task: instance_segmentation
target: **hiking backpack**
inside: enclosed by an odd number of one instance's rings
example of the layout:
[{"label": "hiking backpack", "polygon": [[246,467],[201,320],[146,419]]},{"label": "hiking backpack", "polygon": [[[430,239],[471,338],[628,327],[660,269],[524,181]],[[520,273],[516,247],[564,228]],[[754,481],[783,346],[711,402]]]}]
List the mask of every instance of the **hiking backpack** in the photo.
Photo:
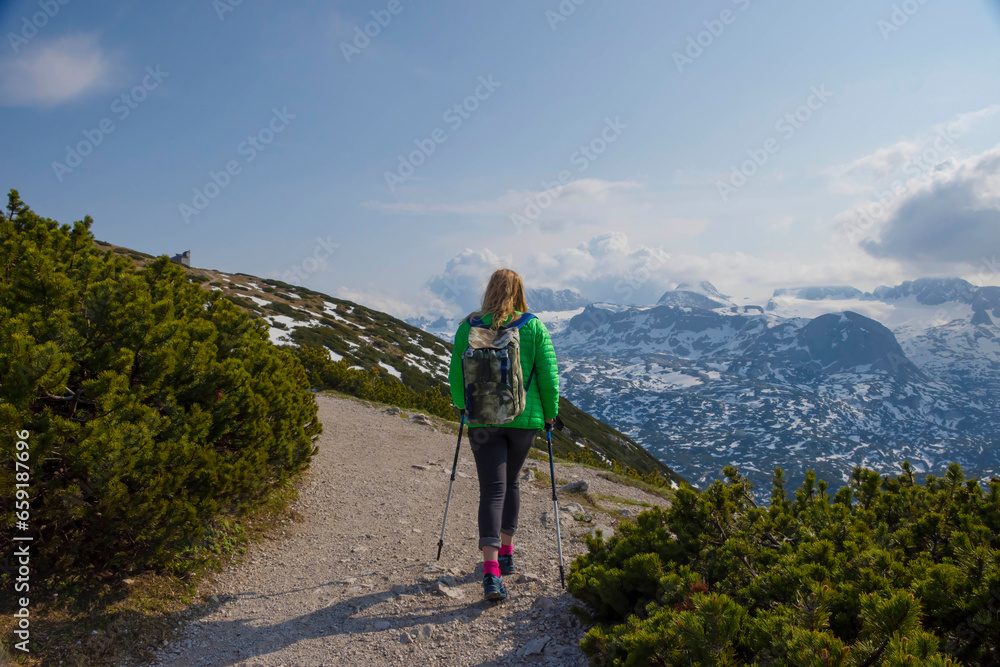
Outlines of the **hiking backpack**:
[{"label": "hiking backpack", "polygon": [[522,373],[520,359],[519,330],[536,316],[529,313],[524,313],[505,326],[494,331],[478,317],[470,317],[469,346],[462,357],[466,417],[469,424],[490,425],[510,423],[524,411],[527,393],[533,374],[533,368],[525,386]]}]

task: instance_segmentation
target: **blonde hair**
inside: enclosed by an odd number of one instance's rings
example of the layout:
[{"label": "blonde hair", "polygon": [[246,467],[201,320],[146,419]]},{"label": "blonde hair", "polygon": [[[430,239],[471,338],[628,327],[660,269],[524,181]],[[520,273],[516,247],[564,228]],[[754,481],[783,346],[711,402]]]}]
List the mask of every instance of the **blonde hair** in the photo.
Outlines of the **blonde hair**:
[{"label": "blonde hair", "polygon": [[481,318],[488,314],[492,316],[490,329],[497,329],[516,311],[527,312],[528,308],[526,302],[522,278],[515,271],[508,269],[499,269],[492,274],[484,294],[480,311],[474,314]]}]

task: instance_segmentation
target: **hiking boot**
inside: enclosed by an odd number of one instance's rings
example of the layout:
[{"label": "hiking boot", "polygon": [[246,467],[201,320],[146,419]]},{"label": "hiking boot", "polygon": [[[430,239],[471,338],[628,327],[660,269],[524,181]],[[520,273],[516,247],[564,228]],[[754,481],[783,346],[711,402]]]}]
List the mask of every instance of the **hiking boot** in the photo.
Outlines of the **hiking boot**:
[{"label": "hiking boot", "polygon": [[491,574],[485,574],[483,580],[484,597],[486,600],[497,601],[505,600],[507,597],[507,591],[502,578]]},{"label": "hiking boot", "polygon": [[515,564],[512,555],[505,555],[498,557],[500,571],[502,575],[510,575],[517,572]]}]

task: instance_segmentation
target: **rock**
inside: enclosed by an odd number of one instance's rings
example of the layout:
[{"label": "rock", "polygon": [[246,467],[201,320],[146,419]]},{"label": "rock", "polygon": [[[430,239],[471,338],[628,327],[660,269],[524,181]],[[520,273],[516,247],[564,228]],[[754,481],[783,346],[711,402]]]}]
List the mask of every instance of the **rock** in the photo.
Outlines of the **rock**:
[{"label": "rock", "polygon": [[554,600],[549,597],[538,597],[531,606],[531,610],[540,613],[545,613],[551,610],[554,605]]},{"label": "rock", "polygon": [[390,415],[400,415],[401,411],[399,407],[391,406],[385,410],[386,413]]},{"label": "rock", "polygon": [[627,509],[621,509],[620,512],[622,516],[627,517],[631,517],[636,515],[631,511],[632,510]]},{"label": "rock", "polygon": [[[542,524],[548,526],[554,524],[554,513],[550,511],[547,511],[542,513],[540,520]],[[567,513],[560,513],[559,518],[562,527],[564,528],[570,524],[574,519]]]},{"label": "rock", "polygon": [[585,493],[589,490],[589,485],[584,479],[565,485],[557,490],[559,491],[566,492],[574,492]]},{"label": "rock", "polygon": [[405,593],[407,586],[400,584],[392,586],[391,591],[393,594],[398,595]]},{"label": "rock", "polygon": [[599,530],[602,534],[603,538],[606,541],[610,539],[614,536],[614,529],[602,524],[596,524],[590,533],[591,536],[596,537]]},{"label": "rock", "polygon": [[540,581],[540,577],[536,575],[528,573],[520,573],[516,580],[516,583],[532,583]]},{"label": "rock", "polygon": [[432,639],[434,628],[434,626],[430,624],[426,624],[418,627],[415,632],[416,638],[426,640]]},{"label": "rock", "polygon": [[217,604],[219,603],[219,599],[216,595],[212,595],[210,598],[211,602],[215,604]]},{"label": "rock", "polygon": [[542,636],[531,640],[523,646],[519,653],[521,656],[540,655],[543,651],[545,647],[551,640],[548,636]]},{"label": "rock", "polygon": [[388,629],[391,627],[391,623],[384,621],[376,621],[373,626],[375,631],[383,631]]},{"label": "rock", "polygon": [[407,632],[401,632],[399,639],[401,644],[408,644],[410,643],[415,639]]},{"label": "rock", "polygon": [[131,585],[135,583],[135,579],[127,578],[122,580],[122,584],[123,583],[127,585]]},{"label": "rock", "polygon": [[351,551],[351,553],[364,553],[368,551],[368,547],[363,545],[361,545],[354,547]]},{"label": "rock", "polygon": [[582,514],[586,514],[586,511],[584,507],[578,503],[569,503],[564,507],[559,508],[568,512],[573,515]]},{"label": "rock", "polygon": [[461,599],[464,597],[464,593],[459,589],[450,587],[439,580],[432,585],[432,591],[434,594],[444,596],[453,599]]},{"label": "rock", "polygon": [[522,471],[521,476],[521,481],[527,482],[531,482],[535,481],[536,477],[535,470],[531,468],[527,468]]}]

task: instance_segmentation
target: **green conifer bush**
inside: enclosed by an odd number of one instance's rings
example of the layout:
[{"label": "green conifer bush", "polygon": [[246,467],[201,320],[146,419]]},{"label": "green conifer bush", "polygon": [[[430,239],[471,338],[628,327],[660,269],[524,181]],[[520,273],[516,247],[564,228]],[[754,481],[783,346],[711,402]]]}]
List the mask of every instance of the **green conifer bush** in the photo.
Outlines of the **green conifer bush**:
[{"label": "green conifer bush", "polygon": [[749,482],[729,466],[726,482],[717,481],[701,494],[682,486],[670,508],[643,512],[634,523],[623,522],[611,540],[588,538],[588,552],[573,562],[567,586],[585,605],[577,612],[594,625],[581,644],[595,665],[803,665],[856,667],[878,665],[998,665],[1000,657],[1000,481],[966,480],[958,464],[952,464],[943,477],[926,476],[925,484],[919,484],[909,463],[897,477],[856,467],[848,484],[834,494],[810,472],[794,496],[786,493],[782,469],[775,470],[769,507],[755,505]]},{"label": "green conifer bush", "polygon": [[177,565],[178,555],[196,545],[214,517],[243,512],[263,499],[271,489],[307,467],[321,427],[303,368],[292,353],[270,344],[266,327],[217,294],[188,281],[182,268],[162,255],[138,270],[128,258],[95,248],[89,216],[71,226],[38,216],[25,206],[12,189],[6,213],[0,219],[0,441],[0,489],[0,523],[5,531],[14,527],[13,482],[14,432],[25,430],[30,433],[32,565],[34,572],[88,574]]}]

